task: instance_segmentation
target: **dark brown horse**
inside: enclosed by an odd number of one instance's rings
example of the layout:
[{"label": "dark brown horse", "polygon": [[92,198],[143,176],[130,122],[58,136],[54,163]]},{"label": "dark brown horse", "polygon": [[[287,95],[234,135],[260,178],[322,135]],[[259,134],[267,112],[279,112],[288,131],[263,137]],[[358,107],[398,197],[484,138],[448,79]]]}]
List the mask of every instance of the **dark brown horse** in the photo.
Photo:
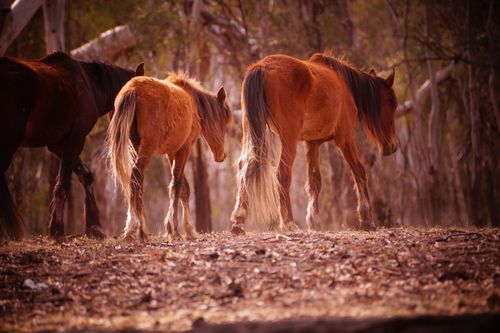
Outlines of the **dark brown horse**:
[{"label": "dark brown horse", "polygon": [[[306,61],[283,55],[268,56],[250,67],[244,80],[242,96],[243,110],[243,136],[238,178],[238,193],[236,206],[232,214],[232,230],[234,234],[244,233],[244,226],[247,219],[259,222],[280,221],[281,229],[292,230],[297,228],[293,218],[289,192],[291,183],[291,170],[295,158],[297,141],[304,140],[307,159],[307,190],[309,197],[307,224],[310,229],[319,229],[318,212],[318,199],[321,188],[321,178],[318,158],[320,144],[333,139],[351,170],[356,184],[359,216],[362,229],[374,229],[372,213],[365,171],[359,159],[353,133],[359,122],[367,136],[385,156],[396,151],[398,143],[394,127],[394,112],[397,105],[393,89],[394,72],[385,79],[376,76],[374,72],[365,73],[325,53],[317,53]],[[274,163],[274,158],[280,152],[278,165]],[[279,142],[274,140],[271,131],[278,135]]]},{"label": "dark brown horse", "polygon": [[97,62],[79,62],[63,53],[54,53],[40,60],[27,60],[5,57],[0,58],[0,118],[3,128],[0,132],[0,239],[21,238],[23,233],[23,222],[15,207],[4,176],[14,154],[19,147],[46,147],[61,159],[57,181],[54,189],[49,226],[49,235],[55,237],[64,235],[63,215],[65,202],[72,172],[76,174],[85,191],[85,206],[86,234],[95,237],[103,237],[99,216],[92,188],[92,174],[79,158],[84,145],[85,139],[99,117],[112,110],[115,96],[126,82],[135,75],[143,75],[143,64],[139,65],[136,72],[118,67]]},{"label": "dark brown horse", "polygon": [[189,185],[184,174],[184,169],[194,143],[201,133],[212,151],[215,161],[222,162],[226,156],[224,150],[225,129],[232,116],[226,101],[226,92],[222,87],[214,94],[202,88],[199,83],[182,75],[171,74],[166,80],[143,77],[134,78],[125,85],[116,98],[115,113],[108,130],[109,153],[112,170],[120,184],[128,205],[128,213],[124,235],[126,239],[135,239],[146,240],[144,229],[145,220],[142,200],[144,172],[153,156],[159,154],[164,155],[171,164],[172,180],[170,186],[170,206],[164,222],[167,235],[174,239],[180,239],[177,217],[179,199],[182,205],[184,231],[187,239],[195,238],[195,233],[189,219]]}]

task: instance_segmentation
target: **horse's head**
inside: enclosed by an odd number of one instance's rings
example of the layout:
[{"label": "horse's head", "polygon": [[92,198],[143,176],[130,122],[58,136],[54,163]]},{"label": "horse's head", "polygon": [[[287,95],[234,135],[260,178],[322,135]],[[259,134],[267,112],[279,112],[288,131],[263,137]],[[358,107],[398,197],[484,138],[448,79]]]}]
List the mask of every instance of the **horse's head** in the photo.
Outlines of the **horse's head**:
[{"label": "horse's head", "polygon": [[395,129],[394,122],[394,116],[397,106],[395,94],[392,87],[394,82],[395,71],[394,68],[392,72],[384,81],[385,84],[381,84],[381,104],[380,108],[381,112],[380,114],[381,126],[385,139],[382,146],[382,151],[383,155],[389,155],[395,152],[398,148],[398,140]]},{"label": "horse's head", "polygon": [[[395,70],[385,79],[378,77],[376,78],[379,82],[380,92],[380,104],[379,125],[376,132],[372,134],[382,154],[386,156],[395,152],[398,148],[398,141],[394,124],[394,116],[397,105],[396,98],[392,87],[394,82]],[[371,70],[369,75],[376,76],[374,70]]]},{"label": "horse's head", "polygon": [[226,158],[225,147],[225,137],[226,127],[231,119],[231,112],[226,99],[227,95],[225,90],[222,86],[217,92],[216,101],[213,105],[212,111],[212,115],[214,118],[213,126],[204,130],[204,136],[212,152],[213,157],[216,162],[221,162]]}]

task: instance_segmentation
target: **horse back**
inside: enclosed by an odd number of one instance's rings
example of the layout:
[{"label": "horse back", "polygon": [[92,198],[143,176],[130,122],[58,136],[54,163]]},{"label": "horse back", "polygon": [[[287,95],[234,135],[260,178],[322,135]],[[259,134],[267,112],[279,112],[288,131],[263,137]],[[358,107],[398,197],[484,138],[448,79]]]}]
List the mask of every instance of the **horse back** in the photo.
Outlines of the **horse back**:
[{"label": "horse back", "polygon": [[135,91],[137,97],[136,106],[136,121],[137,131],[141,144],[141,149],[149,150],[152,153],[174,155],[183,145],[192,143],[196,137],[198,137],[201,130],[199,119],[196,107],[192,98],[185,90],[171,83],[167,80],[159,80],[152,78],[142,76],[133,78],[125,85],[117,96],[117,100],[131,91]]},{"label": "horse back", "polygon": [[77,63],[67,56],[60,61],[57,58],[49,56],[41,61],[22,61],[23,65],[30,68],[35,74],[36,97],[29,114],[28,121],[23,141],[23,146],[39,146],[52,145],[57,143],[65,137],[71,131],[78,116],[82,109],[80,102],[81,100],[92,101],[92,96],[82,82],[86,82]]},{"label": "horse back", "polygon": [[266,98],[273,120],[271,126],[275,132],[283,131],[298,132],[300,139],[308,141],[315,140],[328,140],[335,137],[341,126],[345,128],[351,127],[352,120],[356,121],[355,112],[353,117],[351,112],[354,104],[348,88],[337,73],[325,66],[312,61],[304,61],[285,55],[273,55],[264,58],[252,67],[263,67],[265,71],[265,84]]},{"label": "horse back", "polygon": [[302,134],[302,139],[307,141],[316,140],[328,140],[333,138],[338,141],[351,133],[358,122],[357,109],[348,85],[337,72],[320,63],[313,61],[305,61],[313,76],[312,87],[306,103],[304,123]]}]

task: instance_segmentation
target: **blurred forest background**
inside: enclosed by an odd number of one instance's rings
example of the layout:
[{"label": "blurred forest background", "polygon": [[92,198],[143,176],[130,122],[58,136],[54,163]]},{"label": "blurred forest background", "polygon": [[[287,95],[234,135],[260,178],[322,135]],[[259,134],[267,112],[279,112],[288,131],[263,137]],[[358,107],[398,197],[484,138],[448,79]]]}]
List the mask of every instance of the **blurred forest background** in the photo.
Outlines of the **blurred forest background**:
[{"label": "blurred forest background", "polygon": [[[368,175],[376,221],[380,226],[498,226],[500,222],[500,166],[498,160],[500,141],[499,89],[500,85],[500,2],[492,0],[421,1],[411,0],[248,0],[187,0],[183,1],[137,0],[53,0],[63,11],[64,51],[73,50],[110,29],[125,25],[129,35],[112,55],[96,53],[92,57],[130,68],[144,61],[147,75],[163,78],[168,71],[182,70],[199,79],[205,87],[213,91],[223,84],[228,93],[235,121],[227,136],[228,157],[224,163],[214,163],[204,141],[197,144],[187,171],[192,193],[191,206],[198,230],[228,230],[236,193],[235,166],[239,156],[240,126],[240,86],[247,65],[269,54],[282,53],[305,59],[315,52],[330,49],[364,71],[374,68],[378,75],[385,77],[394,66],[396,70],[395,89],[399,104],[396,116],[396,127],[401,147],[394,155],[383,157],[358,133],[360,147]],[[56,160],[44,149],[20,149],[8,172],[9,186],[31,233],[46,233],[51,192],[58,165]],[[357,225],[356,198],[350,173],[334,144],[322,144],[320,153],[323,187],[320,210],[323,228],[332,231]],[[125,207],[121,195],[112,182],[103,154],[103,141],[109,120],[103,116],[89,136],[82,157],[95,175],[95,189],[104,229],[110,235],[117,235],[124,225]],[[154,234],[163,230],[162,222],[168,207],[169,165],[163,158],[157,157],[147,171],[145,189],[147,230]],[[6,51],[6,55],[33,58],[43,57],[47,52],[44,34],[44,10],[40,7],[18,37]],[[304,226],[307,200],[304,188],[306,173],[304,153],[301,146],[294,167],[292,190],[293,210],[299,225]],[[67,233],[83,232],[82,210],[83,191],[74,177],[67,212]],[[13,1],[2,1],[5,10]]]}]

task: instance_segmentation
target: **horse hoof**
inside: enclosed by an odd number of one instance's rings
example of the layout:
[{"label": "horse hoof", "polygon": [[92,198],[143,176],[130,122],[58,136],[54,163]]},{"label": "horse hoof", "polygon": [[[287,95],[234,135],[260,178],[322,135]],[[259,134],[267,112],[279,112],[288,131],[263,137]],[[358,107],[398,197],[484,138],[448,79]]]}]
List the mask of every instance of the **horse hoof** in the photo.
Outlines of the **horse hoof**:
[{"label": "horse hoof", "polygon": [[239,224],[233,224],[231,228],[231,234],[235,236],[242,235],[246,234],[245,233],[245,230],[243,226]]},{"label": "horse hoof", "polygon": [[315,222],[316,223],[310,223],[308,227],[308,231],[312,232],[317,231],[321,231],[321,225],[319,223]]},{"label": "horse hoof", "polygon": [[361,222],[360,227],[361,230],[368,231],[373,231],[377,230],[377,226],[371,221],[369,220],[367,221]]},{"label": "horse hoof", "polygon": [[121,241],[128,243],[131,243],[135,241],[136,240],[133,234],[134,233],[126,232],[121,237]]},{"label": "horse hoof", "polygon": [[165,235],[166,239],[170,241],[178,241],[182,240],[182,238],[179,233],[175,233],[167,232]]},{"label": "horse hoof", "polygon": [[103,232],[99,226],[93,226],[86,229],[86,236],[89,238],[102,240],[103,239],[107,238],[107,237]]},{"label": "horse hoof", "polygon": [[142,243],[148,243],[148,238],[145,232],[141,230],[139,233],[139,239],[140,239]]},{"label": "horse hoof", "polygon": [[186,233],[185,238],[185,239],[189,241],[195,240],[199,237],[198,236],[195,232],[188,232],[190,233]]},{"label": "horse hoof", "polygon": [[298,226],[294,221],[288,221],[283,224],[282,231],[285,232],[300,232],[301,230]]}]

